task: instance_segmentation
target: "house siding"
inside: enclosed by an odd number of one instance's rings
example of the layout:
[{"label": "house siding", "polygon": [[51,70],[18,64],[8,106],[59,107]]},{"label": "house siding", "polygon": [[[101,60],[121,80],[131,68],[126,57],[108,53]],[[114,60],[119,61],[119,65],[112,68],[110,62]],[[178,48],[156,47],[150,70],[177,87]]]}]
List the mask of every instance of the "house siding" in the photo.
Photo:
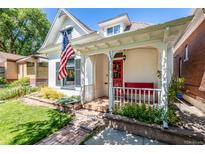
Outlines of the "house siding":
[{"label": "house siding", "polygon": [[[196,99],[205,104],[205,91],[200,91],[199,88],[202,82],[202,78],[205,71],[205,21],[203,21],[199,26],[183,43],[176,51],[174,54],[174,75],[178,77],[179,77],[179,59],[182,58],[182,75],[185,79],[185,86],[184,93],[190,97]],[[184,50],[186,46],[187,44],[189,47],[189,60],[184,62]]]}]

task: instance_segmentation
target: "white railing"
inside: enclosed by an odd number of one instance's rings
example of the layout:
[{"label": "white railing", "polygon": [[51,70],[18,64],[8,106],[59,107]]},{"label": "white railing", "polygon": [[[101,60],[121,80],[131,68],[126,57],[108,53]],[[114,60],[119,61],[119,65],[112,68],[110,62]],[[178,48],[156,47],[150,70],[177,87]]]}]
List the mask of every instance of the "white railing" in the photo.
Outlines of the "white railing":
[{"label": "white railing", "polygon": [[114,103],[114,107],[120,107],[128,103],[135,103],[144,104],[157,107],[159,106],[161,94],[161,89],[142,88],[137,88],[119,87],[113,87]]}]

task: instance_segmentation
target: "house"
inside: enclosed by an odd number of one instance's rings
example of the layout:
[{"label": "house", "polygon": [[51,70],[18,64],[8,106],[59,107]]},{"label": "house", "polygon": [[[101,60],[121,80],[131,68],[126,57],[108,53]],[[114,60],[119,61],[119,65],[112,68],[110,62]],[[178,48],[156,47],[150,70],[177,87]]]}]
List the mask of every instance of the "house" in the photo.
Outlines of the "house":
[{"label": "house", "polygon": [[183,77],[185,80],[184,94],[183,97],[186,101],[192,104],[200,109],[205,112],[205,42],[205,10],[203,9],[194,9],[193,13],[194,15],[193,19],[192,20],[189,24],[185,31],[176,44],[174,50],[174,73],[176,77]]},{"label": "house", "polygon": [[48,58],[44,55],[34,54],[36,55],[32,55],[21,58],[16,61],[18,67],[18,71],[17,76],[18,74],[18,79],[20,79],[24,77],[29,77],[30,81],[30,85],[33,86],[38,86],[47,85],[48,79]]},{"label": "house", "polygon": [[3,52],[0,52],[0,76],[5,78],[8,82],[10,82],[18,79],[18,76],[17,73],[18,75],[17,71],[18,73],[17,65],[16,61],[19,59],[25,57],[20,55],[7,53]]},{"label": "house", "polygon": [[[189,23],[192,18],[192,16],[182,18],[156,25],[145,24],[145,23],[132,22],[127,14],[123,14],[107,20],[98,23],[99,31],[94,31],[89,28],[65,9],[59,9],[52,25],[43,45],[38,52],[48,55],[49,74],[48,81],[48,85],[61,91],[69,95],[80,95],[82,104],[83,103],[89,102],[97,98],[108,97],[109,109],[111,113],[114,105],[119,105],[125,101],[138,102],[158,105],[167,109],[167,87],[173,72],[173,46],[177,40]],[[57,77],[62,43],[62,30],[68,29],[72,26],[73,30],[70,36],[71,43],[75,51],[75,55],[69,59],[67,67],[68,75],[66,79],[59,81]]]},{"label": "house", "polygon": [[27,56],[23,56],[15,54],[6,53],[4,52],[0,52],[0,76],[3,77],[9,82],[25,77],[29,77],[30,79],[30,83],[32,86],[47,85],[48,75],[48,61],[46,56],[44,55],[38,55],[38,54]]}]

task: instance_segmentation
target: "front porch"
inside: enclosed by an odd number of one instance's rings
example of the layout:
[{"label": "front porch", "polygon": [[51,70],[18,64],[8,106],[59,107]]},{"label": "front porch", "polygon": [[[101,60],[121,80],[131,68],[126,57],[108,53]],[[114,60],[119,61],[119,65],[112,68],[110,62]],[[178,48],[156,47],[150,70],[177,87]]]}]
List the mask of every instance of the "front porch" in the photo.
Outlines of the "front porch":
[{"label": "front porch", "polygon": [[[81,71],[81,102],[85,104],[96,99],[104,96],[108,97],[109,112],[112,112],[115,106],[122,106],[126,103],[143,103],[163,108],[165,114],[167,111],[167,94],[168,84],[172,75],[173,54],[172,47],[183,30],[187,25],[188,19],[185,18],[153,26],[139,30],[127,32],[109,37],[98,37],[97,39],[90,37],[72,42],[73,47],[78,51],[81,56],[81,64],[82,62]],[[121,68],[118,67],[119,64]]]},{"label": "front porch", "polygon": [[[161,92],[160,79],[159,75],[161,71],[160,64],[160,52],[155,48],[147,47],[142,48],[138,48],[128,49],[121,51],[117,52],[113,57],[112,61],[110,61],[108,55],[102,53],[98,54],[90,55],[86,57],[85,67],[89,66],[89,71],[86,71],[85,74],[86,82],[84,88],[85,88],[84,99],[84,106],[88,109],[93,109],[97,111],[101,111],[106,112],[108,107],[112,108],[120,107],[128,103],[143,103],[149,105],[156,106],[160,106]],[[112,74],[112,84],[110,82],[109,74]],[[109,103],[110,99],[112,99],[112,107]],[[112,94],[112,98],[109,94],[110,90]],[[109,66],[110,62],[112,62],[112,67]],[[104,101],[106,97],[108,100]],[[111,84],[111,90],[109,89]]]}]

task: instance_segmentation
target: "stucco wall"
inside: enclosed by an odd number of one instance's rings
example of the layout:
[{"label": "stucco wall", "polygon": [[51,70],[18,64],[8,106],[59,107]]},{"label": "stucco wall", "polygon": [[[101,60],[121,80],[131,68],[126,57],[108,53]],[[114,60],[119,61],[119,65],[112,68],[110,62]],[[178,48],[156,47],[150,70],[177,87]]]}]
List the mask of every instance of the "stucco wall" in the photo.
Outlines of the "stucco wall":
[{"label": "stucco wall", "polygon": [[153,49],[134,49],[125,51],[124,50],[124,54],[126,55],[126,60],[124,61],[123,68],[124,82],[151,82],[155,83],[155,87],[157,87],[158,80],[157,76],[158,64],[158,54],[157,50]]}]

